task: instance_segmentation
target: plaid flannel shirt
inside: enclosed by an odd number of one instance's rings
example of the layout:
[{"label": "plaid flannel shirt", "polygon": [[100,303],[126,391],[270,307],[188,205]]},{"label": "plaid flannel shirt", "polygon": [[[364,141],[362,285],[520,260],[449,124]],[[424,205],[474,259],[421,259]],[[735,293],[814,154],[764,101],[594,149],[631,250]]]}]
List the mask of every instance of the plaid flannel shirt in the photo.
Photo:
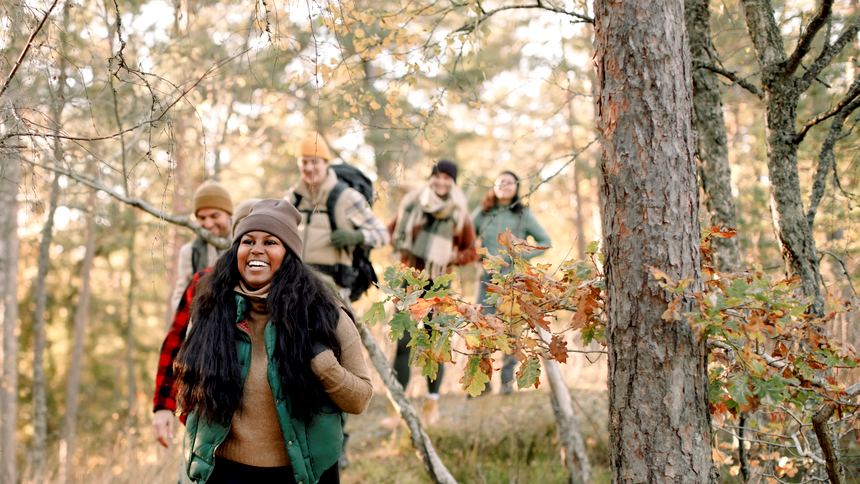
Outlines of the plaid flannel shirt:
[{"label": "plaid flannel shirt", "polygon": [[345,215],[355,228],[363,233],[365,239],[363,244],[369,247],[378,248],[382,247],[388,244],[390,239],[389,232],[386,226],[373,213],[364,197],[357,191],[353,189],[346,189],[341,196],[346,197],[349,203],[345,211]]},{"label": "plaid flannel shirt", "polygon": [[211,267],[196,273],[187,287],[180,301],[175,313],[170,331],[167,334],[162,346],[156,378],[156,384],[154,400],[154,411],[165,409],[175,412],[177,408],[174,385],[175,381],[173,366],[174,361],[187,334],[188,323],[191,315],[191,304],[198,281],[205,274],[209,272]]}]

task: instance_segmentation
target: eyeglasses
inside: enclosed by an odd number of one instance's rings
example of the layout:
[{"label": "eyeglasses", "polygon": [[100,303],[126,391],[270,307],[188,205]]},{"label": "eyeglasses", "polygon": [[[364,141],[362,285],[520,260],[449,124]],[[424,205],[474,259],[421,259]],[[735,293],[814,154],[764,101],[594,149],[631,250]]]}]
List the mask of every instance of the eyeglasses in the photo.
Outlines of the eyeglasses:
[{"label": "eyeglasses", "polygon": [[511,187],[517,186],[518,182],[503,181],[499,181],[494,183],[494,187],[498,188],[502,188]]}]

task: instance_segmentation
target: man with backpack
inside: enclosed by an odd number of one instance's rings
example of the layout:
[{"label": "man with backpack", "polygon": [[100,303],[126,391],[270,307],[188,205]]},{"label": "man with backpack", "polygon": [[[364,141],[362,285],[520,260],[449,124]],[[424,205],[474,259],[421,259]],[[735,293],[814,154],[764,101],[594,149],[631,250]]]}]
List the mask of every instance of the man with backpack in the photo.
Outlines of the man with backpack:
[{"label": "man with backpack", "polygon": [[[229,237],[231,232],[231,216],[233,212],[233,204],[230,194],[223,185],[213,180],[208,180],[198,187],[194,194],[194,212],[197,223],[214,235],[220,237]],[[177,279],[170,300],[170,315],[177,309],[185,289],[191,281],[195,273],[212,265],[218,254],[217,249],[198,236],[193,242],[185,244],[180,248],[177,269]]]},{"label": "man with backpack", "polygon": [[[373,202],[372,182],[358,169],[346,164],[330,165],[331,154],[323,138],[317,133],[311,133],[298,145],[298,161],[301,177],[299,181],[285,193],[284,198],[292,203],[303,214],[298,228],[303,240],[303,261],[319,270],[335,287],[345,304],[352,310],[350,302],[358,300],[377,279],[369,258],[369,249],[384,246],[389,243],[389,233],[386,226],[374,215],[370,207]],[[342,469],[350,466],[345,451],[349,434],[344,431],[343,450],[337,466]]]},{"label": "man with backpack", "polygon": [[317,269],[333,282],[344,301],[355,301],[377,280],[368,258],[369,249],[383,246],[389,243],[389,234],[387,228],[373,213],[370,207],[373,201],[372,182],[356,168],[346,164],[330,165],[331,154],[323,138],[317,133],[312,133],[299,144],[298,157],[301,178],[283,197],[292,202],[303,215],[299,230],[303,240],[303,260]]}]

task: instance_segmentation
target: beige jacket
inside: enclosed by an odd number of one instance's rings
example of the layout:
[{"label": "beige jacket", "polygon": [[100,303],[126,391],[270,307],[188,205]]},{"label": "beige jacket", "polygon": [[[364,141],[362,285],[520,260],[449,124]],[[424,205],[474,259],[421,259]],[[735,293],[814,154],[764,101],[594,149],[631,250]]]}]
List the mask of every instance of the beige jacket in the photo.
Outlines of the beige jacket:
[{"label": "beige jacket", "polygon": [[[170,299],[171,315],[177,308],[184,292],[194,275],[192,264],[192,243],[187,243],[180,248],[178,261],[177,278]],[[214,246],[207,244],[207,262],[205,267],[201,268],[209,267],[213,265],[218,254]]]},{"label": "beige jacket", "polygon": [[[330,238],[332,231],[326,211],[326,204],[328,197],[338,180],[333,170],[329,169],[326,176],[313,197],[302,179],[286,193],[285,198],[293,204],[297,193],[302,199],[296,208],[302,213],[302,220],[298,228],[303,240],[303,261],[307,264],[331,265],[338,264],[352,265],[352,248],[339,249],[331,245]],[[349,197],[341,196],[335,204],[335,220],[339,228],[354,228],[354,224],[348,219],[347,210],[350,204]],[[346,191],[353,190],[347,187]]]}]

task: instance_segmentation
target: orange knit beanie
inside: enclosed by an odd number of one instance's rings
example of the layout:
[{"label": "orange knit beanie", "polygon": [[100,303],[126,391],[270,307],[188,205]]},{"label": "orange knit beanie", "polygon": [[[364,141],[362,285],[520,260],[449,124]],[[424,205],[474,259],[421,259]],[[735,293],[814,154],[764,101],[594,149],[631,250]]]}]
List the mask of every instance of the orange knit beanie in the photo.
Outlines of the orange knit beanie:
[{"label": "orange knit beanie", "polygon": [[309,133],[299,145],[299,157],[318,157],[328,161],[331,159],[330,152],[322,136],[317,133]]}]

